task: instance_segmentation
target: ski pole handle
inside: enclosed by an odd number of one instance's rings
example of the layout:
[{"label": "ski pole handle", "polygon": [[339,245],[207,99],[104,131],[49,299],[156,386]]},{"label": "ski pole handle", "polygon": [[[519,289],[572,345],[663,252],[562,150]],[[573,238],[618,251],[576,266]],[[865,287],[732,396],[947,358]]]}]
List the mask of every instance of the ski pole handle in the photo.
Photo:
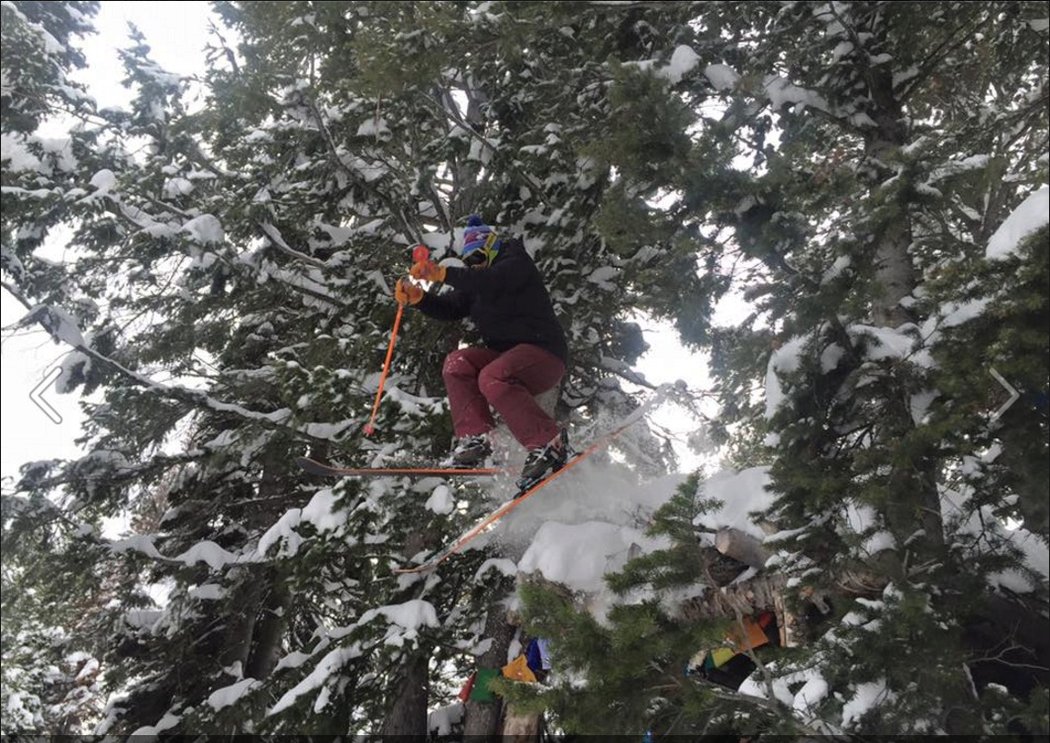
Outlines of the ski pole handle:
[{"label": "ski pole handle", "polygon": [[[369,420],[363,428],[363,433],[367,436],[371,436],[375,431],[374,423],[377,417],[386,379],[388,375],[399,330],[405,306],[399,303],[387,352],[376,395]],[[412,252],[413,263],[419,263],[429,260],[429,250],[423,245],[417,245]]]}]

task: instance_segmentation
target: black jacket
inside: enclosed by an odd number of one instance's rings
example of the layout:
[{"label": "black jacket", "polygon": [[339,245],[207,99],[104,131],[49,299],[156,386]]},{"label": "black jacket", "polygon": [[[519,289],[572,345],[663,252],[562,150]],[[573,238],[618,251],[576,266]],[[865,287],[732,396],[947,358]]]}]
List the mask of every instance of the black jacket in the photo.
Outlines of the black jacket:
[{"label": "black jacket", "polygon": [[520,239],[505,239],[490,267],[477,269],[471,268],[447,267],[445,282],[453,291],[440,294],[427,293],[416,306],[425,314],[438,320],[459,320],[469,316],[479,331],[486,346],[501,353],[521,343],[536,345],[559,357],[564,363],[567,359],[567,343],[540,274]]}]

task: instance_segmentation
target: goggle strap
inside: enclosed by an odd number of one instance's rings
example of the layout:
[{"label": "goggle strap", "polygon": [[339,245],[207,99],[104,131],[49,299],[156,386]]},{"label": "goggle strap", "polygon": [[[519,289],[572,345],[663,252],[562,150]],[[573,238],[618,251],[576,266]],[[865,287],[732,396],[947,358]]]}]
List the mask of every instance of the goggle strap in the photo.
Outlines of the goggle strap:
[{"label": "goggle strap", "polygon": [[491,249],[496,242],[498,237],[495,231],[490,232],[482,249],[486,257],[488,265],[491,263],[495,256],[494,251]]}]

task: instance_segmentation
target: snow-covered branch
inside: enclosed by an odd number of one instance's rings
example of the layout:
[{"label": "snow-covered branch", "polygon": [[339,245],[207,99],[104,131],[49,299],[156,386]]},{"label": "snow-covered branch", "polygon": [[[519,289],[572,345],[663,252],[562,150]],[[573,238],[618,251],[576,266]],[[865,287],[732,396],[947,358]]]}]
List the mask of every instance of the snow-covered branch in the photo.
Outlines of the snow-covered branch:
[{"label": "snow-covered branch", "polygon": [[292,417],[292,411],[286,407],[266,413],[248,409],[238,404],[220,401],[203,392],[176,385],[163,385],[145,376],[127,368],[111,358],[99,352],[87,344],[72,318],[62,310],[45,305],[38,305],[22,320],[21,325],[39,323],[57,342],[62,342],[123,376],[134,384],[150,390],[163,397],[181,402],[195,408],[234,414],[244,419],[270,426],[288,428],[297,434],[321,441],[329,441],[326,437],[315,435],[311,424],[293,427],[286,426],[286,421]]},{"label": "snow-covered branch", "polygon": [[262,230],[279,249],[285,253],[297,259],[319,268],[325,268],[324,262],[305,253],[294,249],[287,244],[279,230],[272,224],[268,222],[258,222],[259,226]]}]

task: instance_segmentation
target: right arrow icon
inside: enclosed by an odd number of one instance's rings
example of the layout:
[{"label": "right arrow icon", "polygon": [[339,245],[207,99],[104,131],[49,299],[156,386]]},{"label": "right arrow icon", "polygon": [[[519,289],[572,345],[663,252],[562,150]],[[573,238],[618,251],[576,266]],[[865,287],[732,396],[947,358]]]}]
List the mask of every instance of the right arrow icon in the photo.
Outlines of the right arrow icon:
[{"label": "right arrow icon", "polygon": [[1010,398],[992,415],[990,420],[995,421],[1008,409],[1013,405],[1020,396],[1020,393],[1001,376],[994,367],[990,367],[990,373],[1010,394]]}]

